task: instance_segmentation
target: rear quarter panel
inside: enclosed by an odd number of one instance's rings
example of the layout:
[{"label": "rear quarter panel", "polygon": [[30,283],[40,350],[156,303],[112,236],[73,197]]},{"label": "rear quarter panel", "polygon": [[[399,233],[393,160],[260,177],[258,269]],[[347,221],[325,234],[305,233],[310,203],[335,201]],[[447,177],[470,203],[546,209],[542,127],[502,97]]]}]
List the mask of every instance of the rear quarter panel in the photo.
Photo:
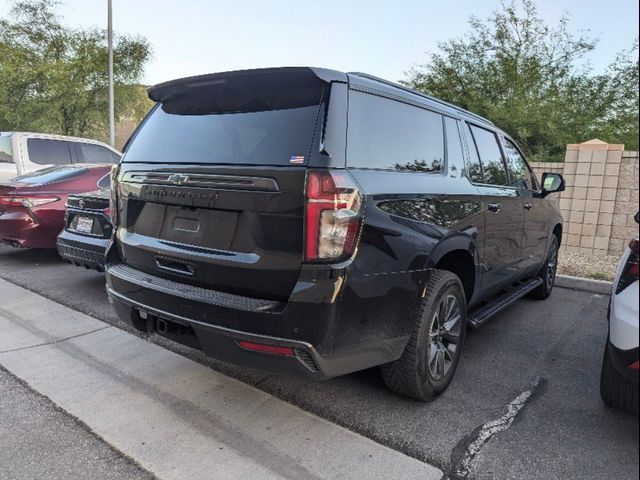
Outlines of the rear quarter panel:
[{"label": "rear quarter panel", "polygon": [[335,328],[343,334],[336,340],[337,346],[406,336],[411,332],[427,277],[426,270],[435,266],[440,258],[453,250],[466,250],[472,255],[477,266],[480,252],[476,243],[479,233],[484,227],[483,205],[474,186],[454,171],[449,174],[432,174],[356,169],[349,170],[365,193],[365,214],[361,239],[356,256],[347,269],[347,279],[341,300],[337,305],[337,321],[343,323]]}]

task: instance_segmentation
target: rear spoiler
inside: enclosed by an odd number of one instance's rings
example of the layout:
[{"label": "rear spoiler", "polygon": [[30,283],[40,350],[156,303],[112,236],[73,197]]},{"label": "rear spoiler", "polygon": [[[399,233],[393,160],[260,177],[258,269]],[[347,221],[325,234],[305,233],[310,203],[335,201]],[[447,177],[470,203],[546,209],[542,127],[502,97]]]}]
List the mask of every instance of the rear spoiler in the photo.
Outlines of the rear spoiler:
[{"label": "rear spoiler", "polygon": [[210,86],[220,85],[233,80],[249,84],[256,82],[265,83],[312,83],[321,82],[328,83],[336,81],[345,83],[349,80],[345,73],[327,69],[307,67],[282,67],[273,68],[242,70],[209,74],[182,78],[162,83],[152,86],[148,89],[148,97],[155,102],[163,102],[177,95],[200,89],[205,89]]}]

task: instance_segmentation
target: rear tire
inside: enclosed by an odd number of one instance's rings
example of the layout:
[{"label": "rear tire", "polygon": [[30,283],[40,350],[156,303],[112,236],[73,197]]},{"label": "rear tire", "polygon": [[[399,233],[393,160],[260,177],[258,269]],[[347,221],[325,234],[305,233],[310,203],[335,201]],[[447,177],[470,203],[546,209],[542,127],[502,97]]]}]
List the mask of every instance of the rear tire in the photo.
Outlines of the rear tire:
[{"label": "rear tire", "polygon": [[624,411],[631,414],[637,414],[639,406],[639,392],[637,384],[623,376],[615,367],[611,358],[610,353],[609,339],[607,339],[602,368],[600,384],[600,394],[605,404],[609,407]]},{"label": "rear tire", "polygon": [[411,337],[402,355],[398,360],[380,367],[383,379],[388,388],[397,393],[422,401],[429,401],[445,391],[453,379],[461,354],[466,332],[466,300],[463,287],[459,277],[450,272],[441,270],[431,270],[426,287],[426,294],[422,300]]},{"label": "rear tire", "polygon": [[539,272],[537,276],[542,279],[542,284],[532,291],[529,295],[533,298],[543,300],[549,297],[553,289],[555,282],[557,271],[559,244],[557,237],[554,234],[552,240],[547,257],[544,264]]}]

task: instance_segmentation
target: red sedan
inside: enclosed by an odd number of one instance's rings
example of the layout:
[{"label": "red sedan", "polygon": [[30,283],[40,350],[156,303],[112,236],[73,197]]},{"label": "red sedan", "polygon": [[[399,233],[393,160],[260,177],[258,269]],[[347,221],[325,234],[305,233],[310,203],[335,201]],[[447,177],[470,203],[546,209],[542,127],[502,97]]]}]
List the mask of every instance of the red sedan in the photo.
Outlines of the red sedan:
[{"label": "red sedan", "polygon": [[0,244],[6,244],[14,247],[31,248],[56,248],[56,238],[64,226],[65,205],[68,195],[96,190],[101,180],[110,173],[110,165],[75,164],[48,168],[15,178],[12,182],[0,184]]}]

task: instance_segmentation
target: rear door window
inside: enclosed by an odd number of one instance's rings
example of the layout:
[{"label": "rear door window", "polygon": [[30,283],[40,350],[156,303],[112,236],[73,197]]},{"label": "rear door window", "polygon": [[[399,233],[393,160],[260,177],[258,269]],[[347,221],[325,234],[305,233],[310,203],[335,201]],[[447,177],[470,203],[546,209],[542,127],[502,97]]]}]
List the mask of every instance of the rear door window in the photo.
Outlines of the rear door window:
[{"label": "rear door window", "polygon": [[481,163],[483,174],[483,183],[490,185],[505,186],[509,185],[508,177],[498,139],[495,133],[486,129],[471,125],[471,130],[475,144]]},{"label": "rear door window", "polygon": [[107,148],[100,145],[87,143],[77,142],[76,145],[78,152],[78,163],[103,164],[113,164],[118,162],[120,158],[116,153]]},{"label": "rear door window", "polygon": [[27,144],[29,159],[33,163],[41,165],[64,165],[72,163],[71,145],[69,141],[35,138],[28,138]]},{"label": "rear door window", "polygon": [[0,163],[13,163],[12,152],[12,136],[0,136]]},{"label": "rear door window", "polygon": [[347,147],[347,162],[350,167],[360,168],[385,169],[433,173],[442,172],[444,167],[444,132],[442,115],[411,105],[377,96],[350,90],[349,101]]}]

